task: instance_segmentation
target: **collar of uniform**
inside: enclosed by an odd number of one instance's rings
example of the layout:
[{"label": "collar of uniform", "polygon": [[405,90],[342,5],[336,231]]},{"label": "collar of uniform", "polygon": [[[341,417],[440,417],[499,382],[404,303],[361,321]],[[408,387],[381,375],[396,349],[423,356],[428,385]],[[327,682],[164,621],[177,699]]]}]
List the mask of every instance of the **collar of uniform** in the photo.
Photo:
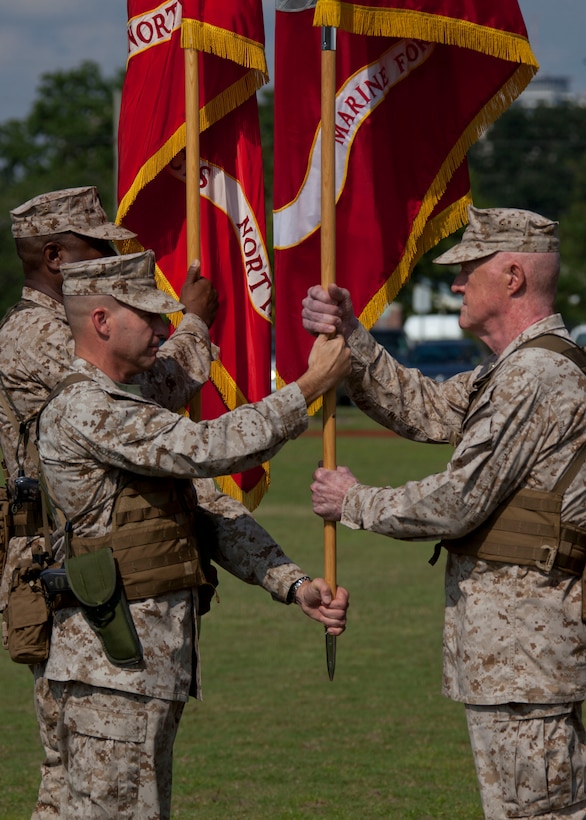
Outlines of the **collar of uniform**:
[{"label": "collar of uniform", "polygon": [[118,395],[125,394],[126,396],[131,395],[133,399],[151,403],[150,400],[144,398],[140,393],[135,393],[134,384],[122,385],[114,381],[106,374],[97,367],[81,357],[75,357],[72,362],[70,372],[81,373],[99,385],[105,392]]},{"label": "collar of uniform", "polygon": [[529,340],[546,333],[554,333],[568,339],[570,338],[569,333],[560,314],[553,314],[535,323],[525,330],[508,345],[498,358],[495,364],[499,363],[506,358],[521,345]]},{"label": "collar of uniform", "polygon": [[142,397],[142,390],[140,384],[130,383],[123,383],[115,382],[116,386],[121,390],[132,395]]},{"label": "collar of uniform", "polygon": [[498,366],[512,353],[524,343],[531,339],[546,333],[554,333],[569,339],[569,334],[560,314],[553,314],[533,324],[512,341],[498,357],[494,354],[488,357],[479,371],[474,381],[471,395],[471,399],[491,376],[493,370]]},{"label": "collar of uniform", "polygon": [[25,300],[33,302],[38,305],[49,309],[57,313],[63,317],[65,317],[65,312],[63,304],[61,302],[49,295],[36,289],[26,286],[24,286],[22,291],[21,298]]}]

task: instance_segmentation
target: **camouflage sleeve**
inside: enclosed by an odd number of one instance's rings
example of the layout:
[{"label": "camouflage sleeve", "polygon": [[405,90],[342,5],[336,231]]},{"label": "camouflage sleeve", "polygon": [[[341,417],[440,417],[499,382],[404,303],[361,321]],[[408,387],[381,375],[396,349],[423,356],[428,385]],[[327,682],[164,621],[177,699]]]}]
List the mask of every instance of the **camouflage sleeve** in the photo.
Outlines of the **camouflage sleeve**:
[{"label": "camouflage sleeve", "polygon": [[[248,469],[269,460],[290,439],[295,438],[307,428],[308,420],[305,399],[295,382],[255,404],[244,405],[216,419],[195,422],[155,404],[137,399],[116,389],[110,391],[92,380],[75,384],[52,401],[41,415],[39,446],[46,471],[54,467],[61,484],[60,497],[71,500],[80,493],[75,484],[75,473],[81,469],[91,471],[96,464],[105,469],[111,467],[140,474],[191,478],[224,475]],[[63,468],[63,462],[72,464],[71,471]]]},{"label": "camouflage sleeve", "polygon": [[134,382],[141,384],[143,395],[147,398],[155,400],[168,409],[177,411],[187,405],[193,396],[208,379],[213,355],[207,326],[200,317],[193,314],[186,314],[177,328],[160,349],[155,365],[151,370],[136,377]]},{"label": "camouflage sleeve", "polygon": [[286,602],[287,594],[291,585],[299,578],[306,574],[284,554],[281,548],[242,503],[219,491],[211,479],[205,480],[195,480],[199,503],[209,517],[215,536],[211,557],[213,561],[236,577],[248,583],[262,586],[275,600]]},{"label": "camouflage sleeve", "polygon": [[65,321],[47,320],[44,311],[23,311],[22,320],[27,319],[30,312],[31,317],[27,325],[20,324],[16,326],[11,339],[3,339],[3,343],[13,359],[18,360],[18,371],[8,364],[7,387],[12,392],[15,403],[24,416],[31,415],[39,409],[49,393],[64,377],[69,372],[74,352],[74,343],[68,326]]},{"label": "camouflage sleeve", "polygon": [[451,441],[453,434],[459,433],[468,405],[470,389],[476,371],[459,375],[440,384],[431,379],[423,377],[417,370],[401,366],[360,324],[348,340],[352,355],[352,374],[346,382],[347,392],[354,402],[363,412],[383,426],[408,439],[424,442],[446,443]]},{"label": "camouflage sleeve", "polygon": [[[555,403],[541,384],[521,367],[509,370],[507,379],[498,379],[483,395],[464,431],[464,437],[444,471],[398,487],[374,487],[358,484],[351,487],[344,498],[341,523],[355,529],[363,529],[402,539],[460,537],[478,526],[513,491],[526,483],[528,477],[539,461],[544,441],[557,435],[558,422]],[[553,484],[550,471],[546,479]]]},{"label": "camouflage sleeve", "polygon": [[[42,308],[31,308],[14,315],[2,329],[0,345],[0,368],[3,389],[9,393],[13,407],[19,420],[31,420],[39,410],[49,394],[70,370],[74,349],[74,345],[69,328],[64,319]],[[19,468],[16,458],[17,433],[2,407],[0,411],[0,433],[1,445],[11,481],[15,478]],[[36,464],[27,456],[24,467],[27,475],[36,476]]]}]

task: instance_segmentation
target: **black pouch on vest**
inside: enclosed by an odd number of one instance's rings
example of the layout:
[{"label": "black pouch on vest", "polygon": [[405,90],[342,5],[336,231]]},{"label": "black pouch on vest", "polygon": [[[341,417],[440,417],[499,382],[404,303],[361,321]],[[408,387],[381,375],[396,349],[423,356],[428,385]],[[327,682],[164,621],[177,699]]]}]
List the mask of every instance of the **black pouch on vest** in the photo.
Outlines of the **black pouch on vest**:
[{"label": "black pouch on vest", "polygon": [[142,649],[121,580],[118,573],[112,550],[107,547],[94,552],[85,554],[65,560],[65,566],[70,588],[78,600],[85,618],[100,640],[106,656],[111,663],[120,667],[135,667],[142,661]]},{"label": "black pouch on vest", "polygon": [[205,582],[198,587],[198,602],[197,613],[199,618],[211,610],[211,603],[214,598],[219,601],[217,590],[219,579],[216,568],[211,562],[211,556],[217,552],[218,534],[214,516],[198,505],[194,512],[195,530],[197,537],[200,565],[205,577]]},{"label": "black pouch on vest", "polygon": [[42,565],[34,562],[16,567],[13,573],[7,606],[4,613],[3,628],[5,645],[13,662],[31,665],[46,661],[49,654],[52,618],[51,613],[47,605],[42,584],[39,577]]},{"label": "black pouch on vest", "polygon": [[0,579],[4,570],[6,555],[9,541],[13,534],[12,529],[12,525],[11,502],[8,497],[6,487],[0,487]]}]

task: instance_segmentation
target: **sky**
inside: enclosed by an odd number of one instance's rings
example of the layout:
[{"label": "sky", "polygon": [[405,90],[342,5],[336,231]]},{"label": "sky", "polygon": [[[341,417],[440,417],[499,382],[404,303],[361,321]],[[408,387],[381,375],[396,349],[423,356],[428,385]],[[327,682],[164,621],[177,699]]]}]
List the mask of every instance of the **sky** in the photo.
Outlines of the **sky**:
[{"label": "sky", "polygon": [[[75,68],[86,58],[100,64],[104,76],[109,77],[126,62],[126,3],[122,0],[100,0],[93,2],[74,0],[0,0],[0,123],[12,118],[22,119],[29,113],[42,73]],[[539,76],[568,76],[571,81],[570,91],[586,96],[586,0],[519,0],[534,53],[541,67]],[[263,0],[269,67],[272,72],[272,58],[274,18],[274,0]]]}]

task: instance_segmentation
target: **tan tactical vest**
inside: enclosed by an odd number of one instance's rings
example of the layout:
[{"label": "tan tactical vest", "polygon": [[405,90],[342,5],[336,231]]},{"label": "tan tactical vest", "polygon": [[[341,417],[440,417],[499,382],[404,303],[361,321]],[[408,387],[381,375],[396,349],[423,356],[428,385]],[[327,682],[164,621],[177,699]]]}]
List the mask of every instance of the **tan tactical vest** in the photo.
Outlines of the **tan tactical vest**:
[{"label": "tan tactical vest", "polygon": [[[79,537],[69,523],[66,529],[66,556],[76,556],[110,546],[119,568],[127,598],[131,600],[154,597],[176,590],[198,587],[208,583],[209,559],[201,557],[196,535],[200,511],[192,482],[186,479],[150,477],[126,473],[121,487],[115,499],[110,533],[99,538]],[[81,374],[70,374],[52,392],[44,406],[70,385],[90,378]],[[214,587],[214,573],[212,569],[211,576]]]},{"label": "tan tactical vest", "polygon": [[191,482],[162,478],[132,476],[117,496],[114,506],[112,528],[109,534],[100,538],[79,537],[73,533],[70,537],[70,555],[75,556],[109,546],[112,550],[120,571],[127,598],[131,600],[154,597],[175,590],[196,587],[207,583],[196,540],[196,501]]},{"label": "tan tactical vest", "polygon": [[[474,556],[486,560],[499,562],[534,566],[545,572],[550,572],[553,567],[573,575],[582,575],[586,562],[586,530],[562,522],[561,515],[563,494],[578,473],[586,457],[586,445],[582,445],[551,492],[547,492],[527,489],[519,490],[504,501],[480,527],[458,539],[444,539],[438,547],[444,546],[451,553]],[[546,334],[525,343],[522,347],[540,347],[557,352],[570,358],[586,373],[586,352],[572,342],[552,334]],[[469,414],[485,390],[494,370],[484,378],[471,398]]]}]

